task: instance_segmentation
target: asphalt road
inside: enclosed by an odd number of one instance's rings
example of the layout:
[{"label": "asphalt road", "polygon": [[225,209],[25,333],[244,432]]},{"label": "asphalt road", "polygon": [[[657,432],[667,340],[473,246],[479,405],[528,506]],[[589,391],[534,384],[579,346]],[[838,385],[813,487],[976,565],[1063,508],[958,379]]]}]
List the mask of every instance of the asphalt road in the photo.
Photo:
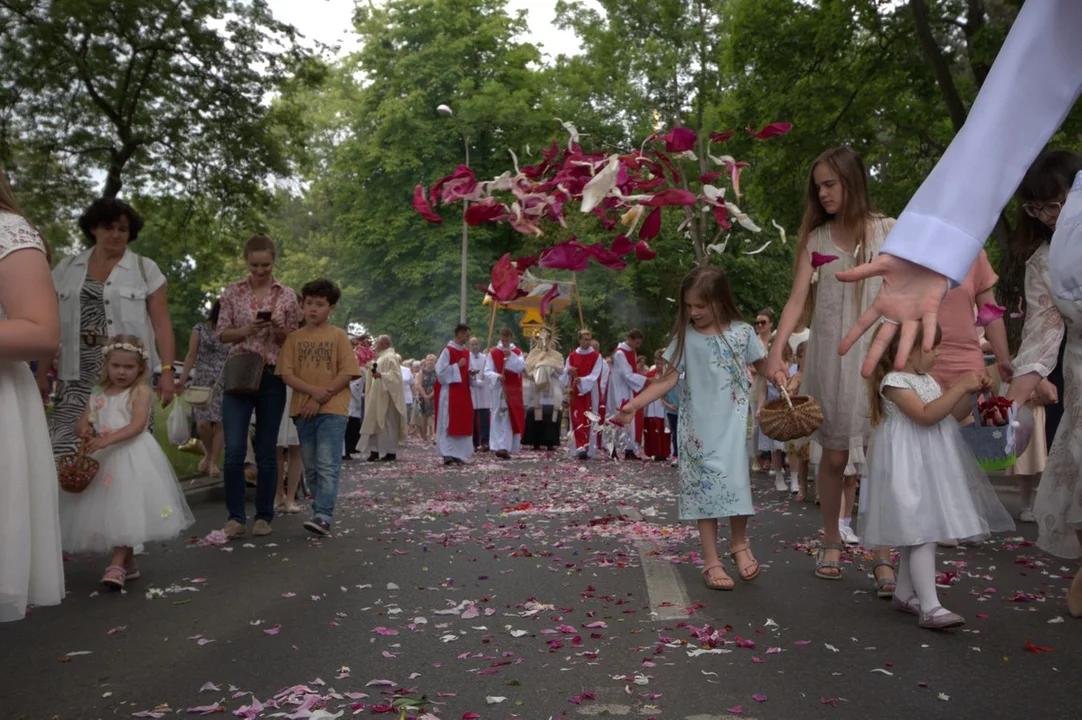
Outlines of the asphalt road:
[{"label": "asphalt road", "polygon": [[809,551],[817,541],[817,510],[776,495],[765,477],[755,478],[759,511],[750,530],[764,572],[730,593],[708,591],[699,580],[695,529],[676,520],[676,470],[665,465],[603,462],[573,463],[561,456],[529,454],[507,465],[483,455],[465,469],[446,469],[415,445],[394,465],[347,464],[334,537],[316,540],[301,528],[304,516],[281,517],[269,538],[247,538],[225,547],[198,544],[225,519],[221,503],[205,501],[193,507],[198,522],[186,540],[149,548],[141,563],[143,575],[122,594],[102,592],[97,584],[106,558],[76,557],[67,562],[68,599],[58,608],[40,608],[24,621],[0,625],[4,662],[0,683],[3,717],[70,720],[185,715],[193,710],[246,718],[344,718],[369,716],[409,697],[439,719],[622,716],[649,718],[1037,718],[1079,717],[1082,621],[1067,617],[1061,598],[1078,565],[1043,556],[1033,547],[1034,525],[976,547],[940,551],[943,604],[969,619],[964,630],[929,632],[870,593],[866,557],[854,550],[842,582],[815,580]]}]

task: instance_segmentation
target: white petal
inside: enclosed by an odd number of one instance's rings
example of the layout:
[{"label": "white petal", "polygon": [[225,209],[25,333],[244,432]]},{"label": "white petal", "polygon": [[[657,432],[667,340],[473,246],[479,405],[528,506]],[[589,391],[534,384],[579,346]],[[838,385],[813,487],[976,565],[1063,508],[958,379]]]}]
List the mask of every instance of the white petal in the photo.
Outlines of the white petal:
[{"label": "white petal", "polygon": [[612,190],[616,185],[619,172],[619,155],[613,154],[609,158],[605,167],[587,183],[582,192],[581,212],[590,213]]},{"label": "white petal", "polygon": [[785,229],[775,221],[771,220],[773,227],[778,230],[783,244],[787,244],[787,238]]},{"label": "white petal", "polygon": [[773,241],[767,241],[765,244],[755,250],[751,251],[747,251],[742,254],[749,255],[755,255],[760,253],[764,251]]},{"label": "white petal", "polygon": [[761,230],[739,207],[726,201],[725,205],[734,219],[742,226],[748,230],[755,233],[761,232]]}]

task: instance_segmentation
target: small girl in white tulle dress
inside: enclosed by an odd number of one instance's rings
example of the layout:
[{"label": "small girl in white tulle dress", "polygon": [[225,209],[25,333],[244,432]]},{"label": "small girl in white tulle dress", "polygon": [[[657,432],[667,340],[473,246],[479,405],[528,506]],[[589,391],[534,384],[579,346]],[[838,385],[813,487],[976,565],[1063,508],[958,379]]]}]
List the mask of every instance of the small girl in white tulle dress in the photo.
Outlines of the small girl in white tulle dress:
[{"label": "small girl in white tulle dress", "polygon": [[155,438],[145,430],[152,405],[152,391],[149,384],[148,354],[139,338],[122,334],[112,339],[103,349],[105,360],[100,385],[93,390],[87,407],[77,425],[77,432],[84,439],[86,450],[101,464],[97,475],[88,488],[80,494],[61,493],[60,516],[63,547],[70,552],[111,552],[112,556],[101,582],[110,589],[123,589],[125,582],[140,577],[132,552],[135,545],[175,538],[195,521],[170,463]]},{"label": "small girl in white tulle dress", "polygon": [[872,425],[877,428],[867,455],[867,485],[861,489],[860,535],[867,547],[897,547],[900,554],[893,608],[919,616],[920,628],[944,629],[963,625],[964,618],[941,607],[936,590],[936,541],[951,539],[980,540],[993,533],[1014,530],[1013,520],[1002,504],[961,434],[958,421],[969,416],[972,394],[988,388],[988,378],[970,371],[944,392],[930,374],[938,351],[922,352],[920,332],[903,372],[893,372],[901,333],[897,334],[868,381]]}]

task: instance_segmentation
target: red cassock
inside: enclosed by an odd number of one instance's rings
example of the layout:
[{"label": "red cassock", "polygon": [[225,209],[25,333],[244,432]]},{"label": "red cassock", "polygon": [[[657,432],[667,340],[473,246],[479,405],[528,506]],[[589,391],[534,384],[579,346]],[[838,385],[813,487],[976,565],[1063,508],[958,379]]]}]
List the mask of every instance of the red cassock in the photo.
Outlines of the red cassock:
[{"label": "red cassock", "polygon": [[[643,442],[643,424],[644,417],[643,410],[640,409],[634,416],[634,441],[641,446]],[[622,353],[627,360],[630,367],[634,373],[637,368],[637,359],[635,351],[630,349],[623,349],[618,346],[613,353]],[[641,392],[635,392],[632,397],[637,397]],[[619,408],[615,409],[610,409],[610,412],[617,412]]]},{"label": "red cassock", "polygon": [[[450,344],[446,348],[449,354],[449,362],[460,375],[461,379],[460,383],[450,383],[447,388],[449,421],[448,426],[448,436],[473,436],[473,406],[469,380],[469,358],[470,354],[467,348],[457,349]],[[440,397],[443,390],[441,384],[437,381],[434,386],[434,405],[435,426],[439,428],[439,417]],[[465,358],[465,365],[459,367],[458,362]]]},{"label": "red cassock", "polygon": [[[671,450],[671,437],[666,432],[665,417],[644,417],[643,424],[644,429],[643,452],[647,457],[656,458],[667,458]],[[658,374],[656,370],[652,370],[646,375],[652,382]]]},{"label": "red cassock", "polygon": [[[523,394],[523,381],[522,374],[507,370],[504,377],[503,386],[503,393],[506,400],[512,433],[520,435],[525,431],[525,410]],[[497,373],[504,373],[505,361],[504,350],[498,345],[489,353]],[[511,351],[515,354],[521,356],[521,352],[517,347]]]},{"label": "red cassock", "polygon": [[[591,423],[584,413],[588,411],[593,411],[592,400],[592,393],[580,394],[577,381],[572,384],[570,407],[570,417],[574,434],[576,449],[586,449],[589,445]],[[597,362],[603,362],[597,350],[586,354],[581,354],[575,350],[568,354],[569,365],[576,370],[579,378],[586,377],[592,373]],[[598,392],[600,392],[601,378],[597,382]]]}]

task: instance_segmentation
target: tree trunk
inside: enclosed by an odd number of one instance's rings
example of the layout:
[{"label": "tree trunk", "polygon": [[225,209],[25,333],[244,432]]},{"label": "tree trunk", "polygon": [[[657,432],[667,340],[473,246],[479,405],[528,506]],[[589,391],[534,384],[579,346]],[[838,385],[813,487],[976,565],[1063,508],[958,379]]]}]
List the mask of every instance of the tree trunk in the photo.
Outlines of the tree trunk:
[{"label": "tree trunk", "polygon": [[949,113],[953,127],[956,133],[963,127],[967,116],[967,111],[955,84],[947,59],[943,56],[932,32],[925,0],[910,0],[910,8],[913,15],[916,33],[923,53],[932,66],[940,91]]}]

